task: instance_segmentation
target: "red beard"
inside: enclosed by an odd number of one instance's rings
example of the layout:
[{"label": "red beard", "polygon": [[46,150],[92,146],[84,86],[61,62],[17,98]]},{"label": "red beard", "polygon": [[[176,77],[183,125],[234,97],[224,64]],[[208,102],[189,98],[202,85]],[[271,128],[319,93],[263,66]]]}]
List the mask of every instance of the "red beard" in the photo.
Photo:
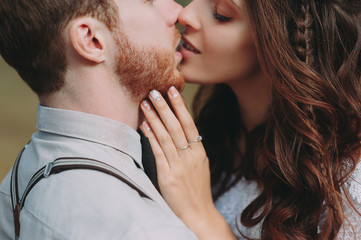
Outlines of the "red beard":
[{"label": "red beard", "polygon": [[[180,91],[184,88],[185,82],[182,74],[178,70],[175,61],[174,53],[176,46],[170,50],[160,50],[152,48],[150,49],[141,49],[134,46],[124,34],[119,34],[118,36],[119,40],[116,41],[118,45],[118,51],[116,55],[116,72],[120,78],[120,83],[129,90],[136,101],[140,101],[145,98],[147,98],[149,92],[154,89],[158,90],[163,95],[165,95],[170,87],[174,86]],[[179,32],[175,31],[175,40],[174,42],[176,45],[179,38]]]}]

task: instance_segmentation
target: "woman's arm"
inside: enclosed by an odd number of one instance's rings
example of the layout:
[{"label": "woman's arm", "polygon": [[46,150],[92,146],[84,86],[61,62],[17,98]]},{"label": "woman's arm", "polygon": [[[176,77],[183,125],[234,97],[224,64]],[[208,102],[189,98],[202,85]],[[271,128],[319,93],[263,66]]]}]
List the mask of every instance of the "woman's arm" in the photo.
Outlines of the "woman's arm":
[{"label": "woman's arm", "polygon": [[229,239],[237,239],[228,224],[213,204],[211,192],[210,179],[209,163],[197,129],[191,116],[185,106],[182,98],[176,89],[173,86],[168,92],[169,99],[174,111],[174,114],[164,99],[158,91],[153,90],[150,94],[150,99],[152,103],[146,100],[142,102],[141,107],[147,120],[140,126],[145,136],[149,138],[156,161],[159,186],[163,197],[170,207],[181,220],[197,235],[199,239],[220,239],[224,240]]}]

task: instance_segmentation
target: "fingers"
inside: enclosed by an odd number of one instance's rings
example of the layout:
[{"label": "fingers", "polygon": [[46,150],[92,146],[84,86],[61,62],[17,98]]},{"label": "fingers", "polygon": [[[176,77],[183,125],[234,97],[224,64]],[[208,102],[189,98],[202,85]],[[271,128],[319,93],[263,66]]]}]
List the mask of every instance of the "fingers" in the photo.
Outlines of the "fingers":
[{"label": "fingers", "polygon": [[164,153],[155,136],[148,122],[143,122],[140,127],[143,133],[146,137],[148,137],[156,162],[156,167],[158,172],[163,171],[169,171],[169,164]]},{"label": "fingers", "polygon": [[[153,105],[156,109],[166,129],[168,130],[169,134],[173,141],[177,149],[182,149],[188,145],[187,140],[182,127],[180,123],[172,111],[169,107],[167,103],[158,91],[154,90],[153,89],[150,93],[150,100],[152,101]],[[152,123],[149,118],[148,120],[149,120],[152,127],[153,127]],[[155,133],[158,138],[157,132],[156,130]]]},{"label": "fingers", "polygon": [[190,144],[200,142],[200,139],[198,139],[199,134],[192,117],[188,111],[183,100],[181,96],[175,87],[171,87],[168,92],[168,95],[173,108],[176,115],[184,131],[187,140]]},{"label": "fingers", "polygon": [[187,109],[181,96],[175,87],[171,87],[168,92],[168,96],[174,111],[172,111],[165,100],[157,90],[151,90],[149,99],[151,100],[152,104],[145,100],[141,103],[141,108],[153,131],[152,131],[169,162],[179,160],[179,153],[184,152],[180,150],[185,150],[189,147],[195,150],[204,150],[198,131],[192,118]]},{"label": "fingers", "polygon": [[[177,148],[181,148],[187,145],[187,143],[184,144],[184,140],[186,142],[183,132],[182,131],[183,139],[183,143],[174,143],[174,138],[173,140],[168,131],[159,117],[151,105],[149,101],[145,100],[141,103],[141,108],[143,112],[151,127],[151,133],[148,129],[147,133],[154,138],[153,143],[156,140],[159,146],[168,160],[173,162],[179,159],[177,152]],[[180,139],[182,137],[176,136]]]}]

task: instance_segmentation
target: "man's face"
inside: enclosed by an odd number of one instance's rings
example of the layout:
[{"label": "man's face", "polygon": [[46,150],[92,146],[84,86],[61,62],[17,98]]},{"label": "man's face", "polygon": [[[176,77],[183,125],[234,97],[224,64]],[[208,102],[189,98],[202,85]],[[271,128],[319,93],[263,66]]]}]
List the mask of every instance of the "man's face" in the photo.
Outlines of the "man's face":
[{"label": "man's face", "polygon": [[121,83],[127,87],[138,100],[146,97],[151,89],[157,89],[164,94],[172,84],[180,89],[184,87],[184,80],[178,69],[178,66],[182,58],[181,54],[176,50],[180,40],[180,35],[175,26],[178,15],[182,7],[172,0],[116,0],[119,10],[121,24],[119,32],[115,37],[118,50],[116,58],[116,72],[121,78]]}]

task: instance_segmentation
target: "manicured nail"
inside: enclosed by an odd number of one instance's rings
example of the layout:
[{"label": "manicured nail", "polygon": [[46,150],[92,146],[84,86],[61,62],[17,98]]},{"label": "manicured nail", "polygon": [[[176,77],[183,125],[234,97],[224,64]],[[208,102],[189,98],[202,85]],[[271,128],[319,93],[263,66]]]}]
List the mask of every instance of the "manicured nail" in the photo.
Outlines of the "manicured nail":
[{"label": "manicured nail", "polygon": [[150,125],[147,121],[144,121],[142,124],[144,129],[148,131],[150,131],[151,130]]},{"label": "manicured nail", "polygon": [[157,101],[160,100],[160,93],[156,90],[152,90],[150,93],[151,97],[155,100]]},{"label": "manicured nail", "polygon": [[144,100],[142,103],[144,107],[146,110],[150,110],[151,108],[149,103],[147,102],[149,101]]},{"label": "manicured nail", "polygon": [[179,92],[177,90],[173,85],[169,90],[169,92],[172,98],[175,98],[179,96]]}]

